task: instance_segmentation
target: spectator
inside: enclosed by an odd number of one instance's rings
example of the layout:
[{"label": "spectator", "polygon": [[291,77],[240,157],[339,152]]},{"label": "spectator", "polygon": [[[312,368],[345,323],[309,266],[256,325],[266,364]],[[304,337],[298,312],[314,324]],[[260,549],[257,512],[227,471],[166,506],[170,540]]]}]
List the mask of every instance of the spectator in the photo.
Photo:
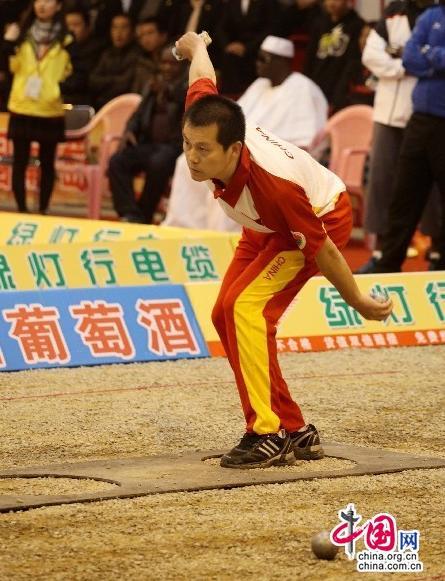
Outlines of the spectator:
[{"label": "spectator", "polygon": [[386,9],[382,18],[370,33],[363,52],[363,62],[378,81],[374,106],[374,125],[372,149],[370,159],[370,169],[365,218],[365,227],[368,232],[376,235],[376,246],[369,262],[358,269],[356,273],[366,273],[374,267],[375,263],[381,255],[381,238],[388,225],[388,214],[394,178],[394,169],[397,163],[403,138],[404,130],[412,114],[412,92],[416,83],[416,78],[406,73],[402,60],[403,49],[410,36],[413,28],[418,17],[426,7],[424,0],[394,0]]},{"label": "spectator", "polygon": [[[257,71],[259,78],[255,80],[238,101],[249,122],[254,122],[275,134],[279,137],[301,147],[307,147],[326,123],[328,106],[325,98],[318,86],[302,74],[292,71],[292,61],[294,54],[293,43],[289,40],[269,35],[262,43],[257,59]],[[224,214],[219,205],[214,203],[213,197],[206,184],[192,180],[184,155],[178,157],[173,178],[168,212],[164,225],[221,230],[239,230],[239,226]],[[298,106],[294,105],[298,95]]]},{"label": "spectator", "polygon": [[307,50],[307,56],[305,68],[305,74],[318,84],[323,91],[329,103],[334,111],[343,107],[347,104],[348,94],[348,87],[344,80],[344,71],[351,67],[351,62],[361,62],[361,52],[359,44],[360,35],[365,24],[364,20],[358,15],[356,11],[349,7],[349,0],[323,0],[323,11],[313,31],[312,37]]},{"label": "spectator", "polygon": [[66,80],[61,83],[61,89],[65,103],[91,105],[93,100],[90,93],[89,80],[89,72],[91,67],[91,63],[97,63],[104,49],[104,41],[94,36],[92,30],[89,11],[78,3],[67,7],[65,11],[65,21],[66,27],[73,37],[73,42],[67,46],[67,50],[70,55],[73,69],[72,73]]},{"label": "spectator", "polygon": [[291,4],[285,7],[282,11],[277,29],[277,33],[281,36],[288,37],[292,35],[299,34],[310,35],[313,28],[320,17],[322,12],[321,6],[319,0],[293,0]]},{"label": "spectator", "polygon": [[142,10],[145,4],[145,0],[94,0],[94,3],[96,11],[95,28],[96,34],[100,37],[106,37],[109,35],[111,28],[111,24],[115,16],[122,14],[128,15],[134,27],[138,21]]},{"label": "spectator", "polygon": [[[30,0],[0,0],[0,37],[2,40],[5,27],[8,23],[20,22],[21,16],[30,4]],[[0,111],[5,112],[11,86],[12,78],[9,70],[8,53],[7,47],[2,47],[2,42],[0,39]]]},{"label": "spectator", "polygon": [[[374,89],[375,81],[371,73],[363,64],[361,60],[351,60],[346,66],[343,72],[337,88],[338,94],[345,96],[340,108],[358,104],[373,106],[375,93]],[[359,39],[359,45],[361,53],[363,52],[367,38],[371,30],[370,25],[365,25],[362,29]]]},{"label": "spectator", "polygon": [[222,18],[214,40],[218,43],[221,51],[221,92],[233,96],[239,96],[256,78],[255,60],[260,46],[265,37],[275,31],[277,16],[279,12],[276,0],[227,0],[222,13]]},{"label": "spectator", "polygon": [[29,0],[0,0],[0,31],[3,35],[4,30],[4,26],[9,23],[18,22],[25,11],[29,6],[32,2]]},{"label": "spectator", "polygon": [[143,94],[147,83],[150,84],[158,72],[160,58],[162,51],[162,47],[167,43],[167,32],[159,18],[151,17],[136,25],[136,35],[137,41],[142,52],[137,60],[135,67],[133,84],[132,87],[132,92]]},{"label": "spectator", "polygon": [[[108,172],[114,207],[119,216],[125,221],[131,222],[150,223],[158,203],[167,186],[168,180],[173,171],[176,159],[181,151],[182,142],[181,123],[187,87],[186,67],[183,62],[175,61],[170,46],[163,49],[160,65],[160,77],[153,85],[128,123],[118,152],[111,158]],[[133,185],[133,177],[142,171],[146,173],[145,185],[141,196],[136,203]]]},{"label": "spectator", "polygon": [[145,0],[144,4],[138,15],[138,21],[140,22],[148,18],[152,17],[156,17],[159,15],[159,11],[162,5],[162,0]]},{"label": "spectator", "polygon": [[14,76],[8,107],[10,115],[7,137],[13,141],[14,151],[12,178],[12,187],[19,212],[27,212],[25,177],[32,141],[39,142],[39,155],[41,171],[39,211],[43,214],[47,212],[53,188],[55,176],[54,164],[57,143],[64,140],[64,113],[59,84],[71,71],[70,58],[64,47],[65,33],[61,11],[63,3],[59,0],[35,0],[24,16],[20,29],[16,23],[8,26],[5,33],[5,50],[12,55],[10,59],[10,69]]},{"label": "spectator", "polygon": [[[403,65],[408,74],[415,76],[418,80],[413,92],[413,113],[405,130],[395,177],[395,183],[389,211],[387,230],[382,237],[381,246],[382,255],[368,272],[398,272],[406,256],[406,252],[430,193],[433,181],[437,182],[443,202],[445,201],[445,8],[443,0],[442,5],[430,8],[420,16],[403,53]],[[441,246],[437,248],[439,256],[430,267],[434,270],[445,270],[445,221],[442,220]]]},{"label": "spectator", "polygon": [[167,23],[169,38],[175,40],[187,31],[191,31],[199,33],[205,29],[214,40],[209,48],[210,54],[215,58],[219,59],[218,50],[218,46],[214,39],[216,30],[220,22],[222,14],[222,0],[168,0],[163,2],[159,12],[159,17]]},{"label": "spectator", "polygon": [[131,21],[128,15],[123,14],[115,16],[112,20],[111,29],[111,34],[112,46],[104,51],[97,65],[93,70],[90,76],[90,87],[94,100],[95,108],[100,108],[113,98],[126,93],[131,92],[134,76],[136,62],[139,57],[140,52],[133,41],[133,29]]}]

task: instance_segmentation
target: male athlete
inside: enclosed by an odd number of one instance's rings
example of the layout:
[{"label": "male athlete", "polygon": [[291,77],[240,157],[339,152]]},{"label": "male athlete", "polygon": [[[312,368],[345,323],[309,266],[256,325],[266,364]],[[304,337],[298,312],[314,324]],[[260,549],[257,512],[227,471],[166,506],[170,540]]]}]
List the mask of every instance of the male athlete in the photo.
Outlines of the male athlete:
[{"label": "male athlete", "polygon": [[211,316],[234,372],[246,421],[246,432],[239,443],[221,459],[221,467],[244,469],[295,463],[296,459],[317,459],[323,457],[319,434],[312,424],[306,425],[299,407],[292,399],[279,367],[275,335],[278,320],[305,283],[319,271],[335,286],[345,301],[367,319],[383,320],[391,314],[391,300],[381,302],[360,292],[344,259],[338,249],[346,246],[352,226],[350,203],[343,182],[301,149],[278,138],[258,126],[246,126],[242,111],[236,103],[218,95],[214,70],[204,42],[196,33],[188,32],[175,43],[178,53],[190,60],[189,87],[183,124],[183,147],[192,178],[197,181],[208,180],[215,197],[229,216],[244,226],[242,237],[223,281]]}]

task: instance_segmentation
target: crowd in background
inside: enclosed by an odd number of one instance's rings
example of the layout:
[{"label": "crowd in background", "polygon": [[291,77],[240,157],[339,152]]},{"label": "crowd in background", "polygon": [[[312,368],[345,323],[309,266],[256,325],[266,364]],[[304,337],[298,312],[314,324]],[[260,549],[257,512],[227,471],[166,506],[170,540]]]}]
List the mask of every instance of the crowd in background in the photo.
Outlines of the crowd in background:
[{"label": "crowd in background", "polygon": [[[320,86],[334,111],[362,99],[371,103],[370,92],[351,92],[354,84],[362,84],[361,52],[369,27],[346,0],[167,0],[65,0],[62,7],[64,14],[62,24],[71,37],[66,46],[73,68],[72,74],[62,83],[62,95],[66,103],[91,105],[97,110],[113,97],[130,92],[143,92],[156,75],[162,47],[176,39],[185,32],[206,30],[213,39],[209,52],[219,74],[219,84],[221,93],[236,97],[242,94],[257,76],[256,59],[259,47],[266,36],[295,37],[301,43],[304,56],[298,64],[304,67],[303,72]],[[9,22],[19,22],[24,10],[31,2],[24,0],[0,0],[0,22],[6,30]],[[7,59],[3,58],[0,64],[0,107],[6,111],[11,78]],[[7,55],[8,51],[3,47],[2,54]]]},{"label": "crowd in background", "polygon": [[[0,0],[0,26],[3,31],[0,64],[0,108],[10,111],[8,134],[14,145],[13,190],[19,211],[27,211],[24,177],[31,140],[40,143],[42,172],[39,211],[46,213],[54,181],[54,159],[56,144],[63,139],[63,103],[91,105],[96,110],[117,96],[134,92],[142,94],[142,103],[129,122],[117,153],[112,157],[108,171],[115,209],[124,221],[150,222],[158,200],[174,170],[181,148],[180,121],[187,85],[186,65],[176,62],[170,51],[176,39],[188,31],[208,31],[213,41],[208,50],[216,69],[220,92],[235,99],[252,91],[257,77],[264,77],[274,89],[297,69],[322,91],[330,114],[356,103],[374,104],[375,123],[366,220],[367,230],[377,234],[377,248],[362,272],[398,269],[431,190],[436,189],[436,198],[432,198],[433,246],[430,256],[432,268],[445,266],[445,237],[442,210],[445,193],[442,153],[445,146],[428,151],[428,142],[443,143],[443,134],[432,135],[433,129],[442,128],[445,112],[443,77],[445,69],[445,42],[438,30],[444,9],[442,0],[392,0],[378,23],[367,23],[346,0]],[[436,10],[431,30],[425,24],[424,38],[410,37],[416,23],[426,9]],[[141,170],[148,175],[142,196],[136,205],[131,178]],[[389,246],[398,246],[397,259],[385,262]],[[405,216],[403,198],[410,195],[411,216]],[[400,220],[403,215],[410,223],[409,229]],[[291,47],[276,41],[290,39]],[[295,94],[295,107],[299,108],[299,94]],[[404,147],[407,134],[412,143]],[[420,154],[413,162],[413,150]],[[269,65],[267,75],[263,64]]]}]

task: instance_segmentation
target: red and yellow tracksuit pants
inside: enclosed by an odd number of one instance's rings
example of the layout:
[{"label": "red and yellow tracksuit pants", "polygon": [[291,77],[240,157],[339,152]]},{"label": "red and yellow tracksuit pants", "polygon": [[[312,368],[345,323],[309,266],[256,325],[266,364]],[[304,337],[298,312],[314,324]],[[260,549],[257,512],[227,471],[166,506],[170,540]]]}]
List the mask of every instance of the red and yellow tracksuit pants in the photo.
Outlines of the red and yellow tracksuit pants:
[{"label": "red and yellow tracksuit pants", "polygon": [[[247,426],[247,431],[259,434],[275,433],[284,428],[291,433],[305,425],[301,409],[291,396],[278,364],[276,337],[276,326],[281,316],[303,286],[319,270],[315,261],[306,259],[301,251],[295,249],[295,243],[276,233],[264,234],[245,228],[233,259],[226,273],[212,313],[212,319],[235,375]],[[338,248],[343,248],[348,241],[352,226],[351,209],[348,194],[341,194],[334,210],[323,216],[323,223],[329,236]]]}]

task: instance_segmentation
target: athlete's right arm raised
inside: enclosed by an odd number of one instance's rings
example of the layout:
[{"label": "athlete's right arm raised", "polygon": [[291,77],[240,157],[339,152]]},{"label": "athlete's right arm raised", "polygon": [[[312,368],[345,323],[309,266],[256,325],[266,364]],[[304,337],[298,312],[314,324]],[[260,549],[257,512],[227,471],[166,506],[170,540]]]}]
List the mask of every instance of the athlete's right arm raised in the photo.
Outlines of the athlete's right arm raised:
[{"label": "athlete's right arm raised", "polygon": [[175,44],[177,52],[182,56],[188,59],[191,63],[189,71],[189,86],[199,79],[204,78],[208,78],[216,85],[216,77],[214,68],[208,54],[206,45],[203,39],[197,34],[193,32],[186,32]]}]

